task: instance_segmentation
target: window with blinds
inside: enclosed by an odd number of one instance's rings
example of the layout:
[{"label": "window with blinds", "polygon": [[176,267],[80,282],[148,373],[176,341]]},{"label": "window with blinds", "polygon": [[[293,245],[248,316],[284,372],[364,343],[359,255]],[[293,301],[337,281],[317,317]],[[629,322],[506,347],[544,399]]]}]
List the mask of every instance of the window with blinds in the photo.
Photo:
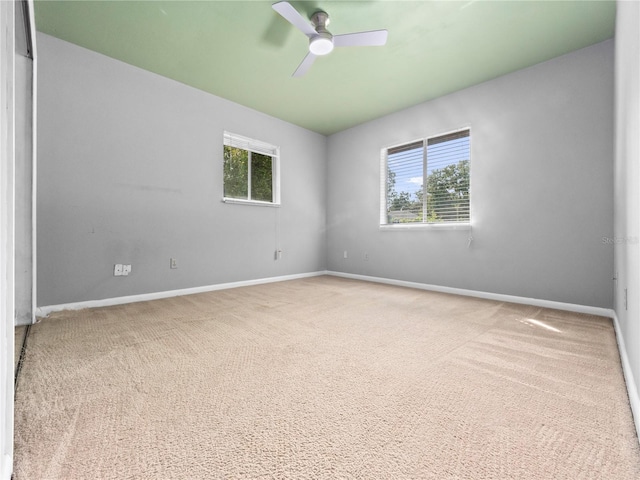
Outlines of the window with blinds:
[{"label": "window with blinds", "polygon": [[463,130],[405,144],[383,150],[383,182],[381,195],[382,201],[381,224],[417,224],[468,223],[470,219],[470,177],[469,173],[470,157],[470,129]]},{"label": "window with blinds", "polygon": [[223,193],[225,202],[240,203],[266,204],[279,205],[279,148],[272,145],[228,132],[224,132]]}]

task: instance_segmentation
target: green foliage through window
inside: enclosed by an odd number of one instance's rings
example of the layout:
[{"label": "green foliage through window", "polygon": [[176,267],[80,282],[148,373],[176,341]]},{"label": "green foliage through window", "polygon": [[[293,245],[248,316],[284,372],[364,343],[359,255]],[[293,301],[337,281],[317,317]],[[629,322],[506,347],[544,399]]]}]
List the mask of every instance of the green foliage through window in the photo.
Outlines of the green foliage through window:
[{"label": "green foliage through window", "polygon": [[249,152],[238,148],[226,146],[224,148],[224,196],[229,198],[248,199],[248,168]]},{"label": "green foliage through window", "polygon": [[266,155],[256,153],[252,153],[251,158],[251,199],[260,201],[273,202],[273,185],[272,176],[273,172],[272,165],[272,158]]}]

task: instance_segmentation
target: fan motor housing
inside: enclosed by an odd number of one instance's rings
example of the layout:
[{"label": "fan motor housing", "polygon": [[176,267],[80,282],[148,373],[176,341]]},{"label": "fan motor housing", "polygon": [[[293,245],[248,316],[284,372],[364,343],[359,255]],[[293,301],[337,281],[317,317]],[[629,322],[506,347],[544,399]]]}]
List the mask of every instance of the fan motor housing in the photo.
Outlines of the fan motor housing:
[{"label": "fan motor housing", "polygon": [[318,32],[322,31],[326,31],[326,27],[328,26],[330,22],[329,15],[324,11],[319,10],[314,13],[311,17],[311,21]]}]

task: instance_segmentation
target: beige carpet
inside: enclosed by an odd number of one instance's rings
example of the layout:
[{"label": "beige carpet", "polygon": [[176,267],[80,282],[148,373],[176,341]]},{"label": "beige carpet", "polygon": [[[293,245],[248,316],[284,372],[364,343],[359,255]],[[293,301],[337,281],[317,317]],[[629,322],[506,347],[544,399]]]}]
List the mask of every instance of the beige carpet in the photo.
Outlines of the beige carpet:
[{"label": "beige carpet", "polygon": [[640,479],[640,456],[610,319],[328,277],[299,280],[100,309],[55,314],[31,328],[16,401],[15,479],[422,479]]}]

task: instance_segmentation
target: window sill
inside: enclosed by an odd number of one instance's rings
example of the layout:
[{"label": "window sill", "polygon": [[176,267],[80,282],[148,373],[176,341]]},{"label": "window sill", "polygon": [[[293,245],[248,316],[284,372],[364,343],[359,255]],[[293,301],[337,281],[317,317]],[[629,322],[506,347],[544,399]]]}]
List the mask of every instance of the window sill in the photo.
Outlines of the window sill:
[{"label": "window sill", "polygon": [[456,230],[467,231],[471,230],[471,223],[440,223],[426,224],[418,223],[414,224],[406,223],[401,224],[388,224],[380,225],[380,231],[396,231],[419,230]]},{"label": "window sill", "polygon": [[231,198],[224,197],[222,200],[223,203],[243,205],[247,205],[267,207],[280,207],[280,203],[276,203],[260,201],[252,200],[247,200]]}]

